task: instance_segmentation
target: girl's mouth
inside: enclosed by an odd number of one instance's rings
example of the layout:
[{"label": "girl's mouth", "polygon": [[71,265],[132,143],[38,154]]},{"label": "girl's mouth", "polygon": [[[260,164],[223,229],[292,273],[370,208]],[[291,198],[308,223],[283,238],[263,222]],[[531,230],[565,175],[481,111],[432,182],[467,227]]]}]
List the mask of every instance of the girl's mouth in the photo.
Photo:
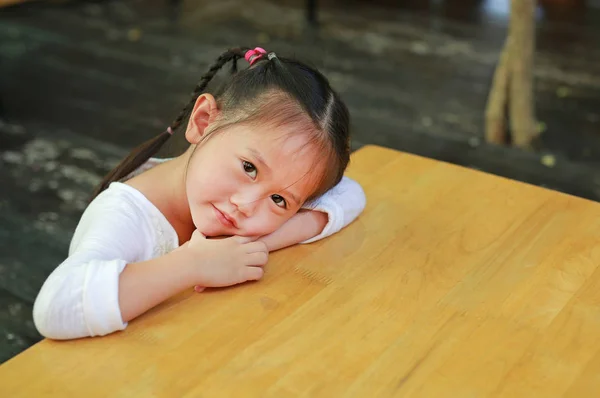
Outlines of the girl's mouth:
[{"label": "girl's mouth", "polygon": [[216,217],[220,223],[227,227],[232,227],[238,229],[237,224],[234,218],[228,215],[227,213],[223,212],[213,205]]}]

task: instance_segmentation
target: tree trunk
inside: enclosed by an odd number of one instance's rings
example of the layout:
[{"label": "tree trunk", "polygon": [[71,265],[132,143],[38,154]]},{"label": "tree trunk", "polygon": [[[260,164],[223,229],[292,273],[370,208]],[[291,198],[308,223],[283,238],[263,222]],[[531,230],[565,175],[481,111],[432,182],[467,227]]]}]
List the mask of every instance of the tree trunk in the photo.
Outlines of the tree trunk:
[{"label": "tree trunk", "polygon": [[507,102],[509,77],[510,36],[507,38],[495,72],[488,100],[486,112],[486,129],[485,133],[487,142],[499,145],[505,144],[507,140],[506,133],[505,115]]},{"label": "tree trunk", "polygon": [[506,112],[508,109],[508,117],[512,141],[515,146],[522,148],[529,148],[537,134],[536,129],[533,94],[533,59],[535,43],[535,0],[511,0],[511,12],[508,36],[497,67],[495,72],[486,110],[486,140],[491,143],[498,144],[506,143]]}]

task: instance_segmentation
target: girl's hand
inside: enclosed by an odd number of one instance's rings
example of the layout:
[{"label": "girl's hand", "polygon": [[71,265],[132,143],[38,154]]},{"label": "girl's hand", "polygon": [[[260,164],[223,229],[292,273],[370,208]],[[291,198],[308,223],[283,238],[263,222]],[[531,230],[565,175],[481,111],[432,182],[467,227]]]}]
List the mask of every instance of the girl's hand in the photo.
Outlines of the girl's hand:
[{"label": "girl's hand", "polygon": [[261,267],[268,262],[268,250],[266,244],[253,238],[235,236],[223,239],[208,239],[196,230],[183,250],[187,251],[195,265],[194,269],[196,270],[194,278],[196,285],[195,291],[200,291],[207,287],[221,287],[233,285],[248,281],[261,279],[264,273]]}]

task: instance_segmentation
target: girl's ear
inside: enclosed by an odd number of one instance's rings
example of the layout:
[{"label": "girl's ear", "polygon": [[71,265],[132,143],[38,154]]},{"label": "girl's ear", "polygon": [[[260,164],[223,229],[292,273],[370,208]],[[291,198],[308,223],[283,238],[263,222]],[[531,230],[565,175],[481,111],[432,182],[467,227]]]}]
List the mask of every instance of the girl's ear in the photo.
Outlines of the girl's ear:
[{"label": "girl's ear", "polygon": [[215,98],[210,94],[206,93],[199,96],[192,111],[185,135],[188,142],[192,144],[198,144],[204,135],[205,131],[210,124],[213,123],[219,114],[219,112]]}]

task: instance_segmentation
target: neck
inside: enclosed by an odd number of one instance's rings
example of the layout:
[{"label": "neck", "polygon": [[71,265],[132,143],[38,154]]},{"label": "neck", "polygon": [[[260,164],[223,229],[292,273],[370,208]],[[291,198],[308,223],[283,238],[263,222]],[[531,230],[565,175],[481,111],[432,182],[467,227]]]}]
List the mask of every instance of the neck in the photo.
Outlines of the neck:
[{"label": "neck", "polygon": [[[189,204],[187,198],[185,182],[185,174],[189,157],[192,151],[186,151],[184,154],[172,160],[159,165],[128,181],[128,184],[142,192],[162,213],[173,227],[177,233],[180,245],[186,242],[190,239],[195,227],[192,220]],[[155,181],[163,181],[159,186]]]},{"label": "neck", "polygon": [[186,188],[185,180],[187,165],[191,152],[187,150],[184,154],[176,158],[172,162],[173,170],[166,170],[164,181],[170,181],[168,188],[165,192],[165,210],[167,218],[176,231],[178,235],[180,245],[188,241],[195,229],[191,214]]}]

